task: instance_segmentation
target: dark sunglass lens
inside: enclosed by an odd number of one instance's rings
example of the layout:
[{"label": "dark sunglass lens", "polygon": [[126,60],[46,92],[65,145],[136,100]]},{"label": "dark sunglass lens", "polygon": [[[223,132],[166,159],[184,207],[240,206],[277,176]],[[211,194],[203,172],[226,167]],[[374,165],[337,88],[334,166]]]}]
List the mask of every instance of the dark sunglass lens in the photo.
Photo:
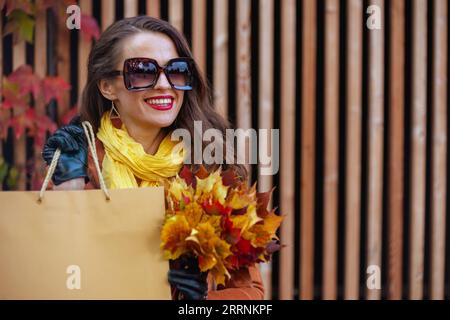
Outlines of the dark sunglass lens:
[{"label": "dark sunglass lens", "polygon": [[166,71],[167,74],[170,79],[170,80],[174,86],[186,86],[190,85],[190,80],[191,74],[188,63],[184,61],[175,61],[171,63],[171,64],[167,66]]},{"label": "dark sunglass lens", "polygon": [[130,83],[134,88],[142,88],[150,86],[154,83],[158,73],[158,70],[156,66],[153,62],[147,61],[135,60],[131,60],[129,64],[128,71],[128,75]]}]

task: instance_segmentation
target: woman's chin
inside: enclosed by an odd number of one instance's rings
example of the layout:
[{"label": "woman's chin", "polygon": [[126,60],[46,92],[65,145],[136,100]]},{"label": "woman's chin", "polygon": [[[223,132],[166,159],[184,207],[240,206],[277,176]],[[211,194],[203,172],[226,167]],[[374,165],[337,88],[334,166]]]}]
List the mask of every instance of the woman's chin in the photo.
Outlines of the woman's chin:
[{"label": "woman's chin", "polygon": [[172,113],[168,113],[166,114],[159,114],[148,117],[145,118],[145,123],[149,125],[148,126],[161,128],[168,127],[175,121],[176,117],[176,114],[175,117]]}]

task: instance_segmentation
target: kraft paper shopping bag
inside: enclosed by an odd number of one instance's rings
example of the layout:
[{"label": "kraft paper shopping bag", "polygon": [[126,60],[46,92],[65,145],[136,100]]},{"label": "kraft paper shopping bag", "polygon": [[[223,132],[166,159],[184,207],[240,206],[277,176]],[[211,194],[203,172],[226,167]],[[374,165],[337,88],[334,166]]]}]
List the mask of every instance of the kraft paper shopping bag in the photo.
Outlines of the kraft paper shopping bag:
[{"label": "kraft paper shopping bag", "polygon": [[159,236],[164,214],[164,191],[162,187],[149,187],[149,188],[109,190],[110,200],[106,200],[101,190],[66,191],[47,191],[42,202],[38,203],[38,192],[0,192],[0,299],[170,299],[170,288],[167,282],[168,262],[163,260],[159,246],[160,242]]},{"label": "kraft paper shopping bag", "polygon": [[167,280],[168,262],[163,259],[160,247],[160,232],[165,214],[164,187],[155,187],[111,190],[107,189],[99,167],[95,147],[95,137],[91,125],[87,122],[82,123],[91,152],[95,161],[100,180],[101,190],[59,191],[45,191],[60,156],[60,149],[56,151],[40,192],[0,192],[0,299],[171,299],[170,285]]}]

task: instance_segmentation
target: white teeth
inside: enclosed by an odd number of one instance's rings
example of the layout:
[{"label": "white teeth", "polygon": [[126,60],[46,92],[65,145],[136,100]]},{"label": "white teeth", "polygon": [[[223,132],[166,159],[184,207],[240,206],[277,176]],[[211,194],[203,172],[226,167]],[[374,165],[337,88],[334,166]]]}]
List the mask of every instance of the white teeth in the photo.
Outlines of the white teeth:
[{"label": "white teeth", "polygon": [[151,104],[170,104],[172,100],[173,99],[146,99],[147,102]]}]

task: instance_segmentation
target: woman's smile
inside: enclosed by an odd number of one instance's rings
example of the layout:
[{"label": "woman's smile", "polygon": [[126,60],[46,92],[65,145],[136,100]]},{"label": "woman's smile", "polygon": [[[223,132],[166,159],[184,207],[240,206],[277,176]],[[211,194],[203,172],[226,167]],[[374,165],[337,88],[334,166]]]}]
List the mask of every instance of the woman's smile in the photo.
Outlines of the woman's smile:
[{"label": "woman's smile", "polygon": [[162,111],[170,110],[173,106],[174,102],[174,97],[170,95],[158,95],[160,96],[155,96],[147,98],[144,99],[144,102],[150,107],[157,110]]}]

